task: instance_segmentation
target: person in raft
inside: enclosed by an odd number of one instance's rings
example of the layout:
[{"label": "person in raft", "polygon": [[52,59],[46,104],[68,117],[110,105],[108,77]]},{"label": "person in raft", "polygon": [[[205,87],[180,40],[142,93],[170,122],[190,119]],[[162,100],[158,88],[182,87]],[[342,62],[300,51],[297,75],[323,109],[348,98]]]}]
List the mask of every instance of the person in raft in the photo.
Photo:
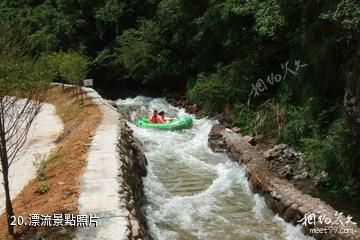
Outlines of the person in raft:
[{"label": "person in raft", "polygon": [[150,123],[158,123],[158,113],[157,115],[158,111],[156,110],[154,110],[152,114],[149,116],[148,121]]},{"label": "person in raft", "polygon": [[168,123],[172,120],[171,119],[167,118],[165,118],[165,114],[164,111],[160,111],[162,112],[159,112],[158,116],[158,120],[156,121],[159,123]]}]

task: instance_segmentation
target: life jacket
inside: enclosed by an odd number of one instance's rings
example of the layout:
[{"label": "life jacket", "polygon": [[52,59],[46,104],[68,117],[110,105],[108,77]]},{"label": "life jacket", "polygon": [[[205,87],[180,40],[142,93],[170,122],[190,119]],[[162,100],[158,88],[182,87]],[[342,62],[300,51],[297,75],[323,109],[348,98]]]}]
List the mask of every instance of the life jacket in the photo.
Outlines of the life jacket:
[{"label": "life jacket", "polygon": [[148,121],[150,123],[157,123],[158,121],[157,116],[156,116],[153,114],[149,116]]}]

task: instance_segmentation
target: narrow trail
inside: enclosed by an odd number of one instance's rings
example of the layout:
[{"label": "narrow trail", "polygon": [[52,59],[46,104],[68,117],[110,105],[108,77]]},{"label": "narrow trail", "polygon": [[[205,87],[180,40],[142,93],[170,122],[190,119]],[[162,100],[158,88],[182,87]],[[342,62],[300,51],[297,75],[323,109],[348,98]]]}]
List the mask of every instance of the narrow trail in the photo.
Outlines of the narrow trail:
[{"label": "narrow trail", "polygon": [[208,148],[207,143],[208,134],[214,122],[204,118],[195,120],[194,125],[191,129],[180,131],[167,132],[150,129],[144,129],[136,126],[132,123],[141,117],[148,115],[152,109],[164,110],[169,116],[183,116],[187,115],[183,109],[175,108],[162,99],[155,99],[143,97],[116,101],[120,112],[126,117],[134,131],[134,135],[142,141],[145,147],[145,154],[148,160],[148,173],[144,180],[145,194],[146,200],[142,209],[147,221],[151,235],[154,239],[165,240],[170,239],[285,239],[313,239],[302,235],[300,228],[284,222],[280,217],[274,215],[270,209],[266,207],[264,200],[257,195],[251,194],[243,168],[230,160],[224,154],[214,153]]}]

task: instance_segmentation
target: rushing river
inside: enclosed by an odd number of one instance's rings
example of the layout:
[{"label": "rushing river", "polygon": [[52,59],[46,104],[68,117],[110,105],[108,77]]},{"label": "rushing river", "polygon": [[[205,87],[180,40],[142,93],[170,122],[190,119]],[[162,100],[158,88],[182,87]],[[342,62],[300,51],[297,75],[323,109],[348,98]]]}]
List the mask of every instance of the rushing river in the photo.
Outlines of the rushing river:
[{"label": "rushing river", "polygon": [[128,120],[131,127],[134,131],[134,135],[142,141],[145,147],[145,154],[148,160],[148,173],[144,179],[144,184],[146,200],[142,209],[146,218],[150,233],[154,239],[165,240],[182,239],[186,240],[195,239],[218,240],[229,239],[272,239],[276,240],[285,239],[291,240],[300,239],[309,239],[302,234],[300,228],[287,223],[273,213],[265,204],[263,199],[257,195],[252,194],[249,189],[243,168],[234,163],[223,154],[212,152],[207,146],[208,134],[214,122],[206,118],[194,120],[194,124],[191,129],[179,131],[165,131],[139,128],[132,123],[141,117],[148,116],[153,109],[164,110],[168,116],[186,116],[185,111],[172,106],[163,99],[155,99],[144,97],[137,97],[132,99],[118,100],[117,104],[120,111]]}]

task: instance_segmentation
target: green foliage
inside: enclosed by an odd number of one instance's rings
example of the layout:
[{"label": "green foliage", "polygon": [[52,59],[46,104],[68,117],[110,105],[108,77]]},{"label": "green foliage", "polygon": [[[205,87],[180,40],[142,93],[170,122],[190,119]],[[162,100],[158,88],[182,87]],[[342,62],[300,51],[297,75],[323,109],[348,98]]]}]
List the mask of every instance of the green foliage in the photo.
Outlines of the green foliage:
[{"label": "green foliage", "polygon": [[87,74],[89,62],[90,62],[88,58],[79,54],[75,52],[69,52],[67,53],[61,52],[53,54],[47,55],[43,55],[40,59],[41,61],[48,62],[52,71],[54,71],[66,81],[71,84],[76,85],[81,85],[81,81],[85,79]]},{"label": "green foliage", "polygon": [[[53,79],[55,74],[71,83],[79,84],[89,69],[89,74],[96,79],[96,85],[114,96],[124,89],[142,89],[151,90],[159,95],[166,89],[186,94],[202,107],[202,113],[216,113],[230,111],[231,121],[249,133],[273,135],[277,139],[305,149],[318,165],[318,169],[327,169],[329,165],[324,156],[334,159],[348,159],[356,153],[354,149],[342,153],[335,145],[336,141],[352,142],[351,137],[341,137],[340,123],[332,125],[335,119],[339,119],[345,88],[349,88],[354,96],[359,96],[359,48],[360,10],[358,2],[350,0],[318,1],[307,0],[297,1],[269,0],[223,0],[201,1],[179,0],[123,1],[113,0],[69,1],[65,0],[11,1],[0,0],[0,20],[5,23],[16,23],[29,38],[29,48],[17,50],[0,41],[0,88],[33,88],[32,84],[41,83],[40,79]],[[309,65],[296,76],[289,73],[287,78],[279,83],[272,85],[258,97],[248,100],[253,84],[272,73],[281,73],[280,64],[298,60]],[[344,166],[343,177],[347,174],[358,179],[359,160],[349,161],[355,170],[351,172],[350,166]],[[338,172],[332,169],[330,178]],[[28,56],[29,52],[34,58]]]},{"label": "green foliage", "polygon": [[238,103],[233,107],[232,114],[232,120],[235,125],[240,127],[241,128],[243,133],[248,134],[252,133],[252,127],[251,123],[254,118],[255,113],[254,112],[254,111],[250,109],[248,105]]},{"label": "green foliage", "polygon": [[232,118],[233,122],[241,128],[245,133],[254,135],[263,134],[276,137],[279,137],[285,127],[287,114],[285,107],[278,103],[273,100],[269,100],[258,106],[257,106],[255,110],[250,109],[249,105],[241,104],[237,104],[234,106]]},{"label": "green foliage", "polygon": [[280,135],[280,141],[286,142],[295,146],[299,146],[301,143],[301,139],[307,137],[317,137],[319,128],[316,121],[315,121],[313,116],[311,107],[313,103],[313,99],[309,99],[307,103],[300,107],[289,106],[286,112],[287,112],[286,120],[286,124]]},{"label": "green foliage", "polygon": [[[155,76],[157,71],[160,66],[157,64],[161,61],[161,57],[158,58],[154,57],[154,53],[158,47],[156,46],[156,42],[158,39],[157,35],[160,29],[152,22],[144,22],[139,30],[133,29],[126,30],[117,40],[121,48],[117,50],[120,62],[122,63],[129,72],[129,77],[136,79],[144,79],[145,82],[155,80],[156,78]],[[152,69],[152,71],[148,70]]]},{"label": "green foliage", "polygon": [[278,137],[285,126],[286,112],[286,108],[281,105],[272,101],[267,101],[257,107],[257,110],[254,115],[251,122],[251,128],[255,135],[258,133],[264,133],[271,134]]},{"label": "green foliage", "polygon": [[6,25],[1,25],[0,30],[0,96],[24,92],[26,95],[26,92],[33,91],[32,92],[43,89],[47,86],[54,77],[54,73],[49,69],[48,64],[42,61],[35,61],[28,56],[28,47],[27,40],[20,31],[12,29]]},{"label": "green foliage", "polygon": [[245,77],[242,77],[239,72],[240,67],[239,66],[239,62],[234,62],[226,67],[217,64],[216,72],[211,74],[202,73],[197,76],[195,85],[188,90],[188,95],[190,99],[199,103],[204,106],[204,113],[211,113],[222,112],[227,104],[232,103],[243,102],[247,100],[249,95],[248,89],[250,89],[250,80]]},{"label": "green foliage", "polygon": [[41,185],[37,191],[36,190],[37,193],[43,195],[41,194],[45,194],[49,191],[49,187],[45,185]]},{"label": "green foliage", "polygon": [[120,28],[121,24],[119,20],[120,20],[123,15],[125,14],[124,12],[126,8],[126,3],[121,1],[111,0],[110,1],[106,1],[105,5],[101,7],[96,11],[96,16],[95,14],[96,19],[97,27],[99,31],[100,38],[103,38],[108,30],[109,32],[111,28],[114,28],[116,33],[120,33],[121,29]]},{"label": "green foliage", "polygon": [[308,157],[313,160],[315,166],[317,171],[325,170],[332,173],[328,180],[333,180],[332,177],[339,178],[343,176],[342,182],[348,182],[351,176],[347,173],[352,173],[356,168],[356,161],[359,156],[359,151],[356,146],[351,143],[351,133],[345,120],[342,118],[333,122],[327,133],[317,138],[303,138],[302,140],[303,148]]},{"label": "green foliage", "polygon": [[37,176],[40,181],[44,181],[48,178],[45,171],[46,165],[46,161],[45,156],[40,155],[36,155],[35,160],[33,163],[34,167],[35,167]]},{"label": "green foliage", "polygon": [[229,80],[228,82],[225,75],[225,68],[219,66],[217,72],[208,76],[204,74],[198,74],[195,86],[190,90],[188,94],[190,98],[194,101],[198,102],[205,106],[204,109],[205,113],[212,113],[222,111],[223,107],[234,97],[236,96],[237,91],[231,85]]},{"label": "green foliage", "polygon": [[87,58],[75,52],[71,52],[64,54],[59,52],[59,56],[61,60],[61,65],[60,63],[59,69],[61,76],[67,81],[72,84],[77,85],[81,85],[81,81],[85,79],[86,77],[89,61]]},{"label": "green foliage", "polygon": [[255,18],[255,23],[253,26],[254,30],[260,35],[271,37],[274,37],[279,28],[284,25],[284,17],[282,16],[279,1],[273,0],[260,1],[254,0],[237,1],[233,0],[228,0],[223,3],[223,16],[226,17],[230,15],[247,16],[251,15]]},{"label": "green foliage", "polygon": [[333,21],[333,22],[338,23],[341,27],[342,28],[346,30],[350,30],[359,32],[360,30],[360,3],[352,0],[340,0],[336,6],[336,10],[332,11],[329,11],[320,15],[321,18]]}]

